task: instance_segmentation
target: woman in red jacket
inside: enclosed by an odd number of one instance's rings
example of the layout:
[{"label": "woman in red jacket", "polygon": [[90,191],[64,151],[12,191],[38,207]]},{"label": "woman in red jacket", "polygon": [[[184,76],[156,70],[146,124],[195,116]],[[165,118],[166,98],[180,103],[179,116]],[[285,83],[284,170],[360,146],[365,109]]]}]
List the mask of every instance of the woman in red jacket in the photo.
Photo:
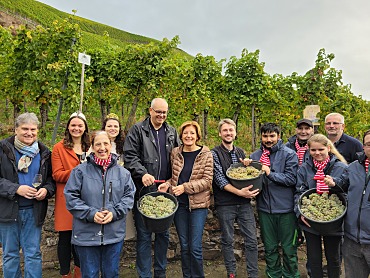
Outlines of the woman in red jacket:
[{"label": "woman in red jacket", "polygon": [[85,116],[81,113],[73,113],[67,123],[64,139],[57,143],[54,147],[52,153],[52,174],[57,186],[55,197],[55,210],[54,214],[55,218],[55,230],[59,232],[59,236],[57,252],[60,266],[60,274],[64,277],[71,277],[70,268],[70,263],[72,255],[74,259],[74,273],[73,277],[81,277],[78,258],[71,243],[72,227],[72,216],[66,208],[66,204],[64,194],[64,188],[72,169],[85,160],[86,156],[86,152],[89,148],[90,142],[89,144],[88,128]]}]

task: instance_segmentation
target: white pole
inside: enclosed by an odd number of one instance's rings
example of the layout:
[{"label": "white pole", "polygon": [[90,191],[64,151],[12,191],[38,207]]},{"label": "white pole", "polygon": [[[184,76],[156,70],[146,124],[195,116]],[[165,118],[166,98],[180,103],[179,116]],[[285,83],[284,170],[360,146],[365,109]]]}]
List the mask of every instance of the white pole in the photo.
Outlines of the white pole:
[{"label": "white pole", "polygon": [[84,85],[84,77],[85,65],[83,62],[82,64],[81,80],[80,91],[80,105],[79,112],[83,113],[82,112],[83,97]]}]

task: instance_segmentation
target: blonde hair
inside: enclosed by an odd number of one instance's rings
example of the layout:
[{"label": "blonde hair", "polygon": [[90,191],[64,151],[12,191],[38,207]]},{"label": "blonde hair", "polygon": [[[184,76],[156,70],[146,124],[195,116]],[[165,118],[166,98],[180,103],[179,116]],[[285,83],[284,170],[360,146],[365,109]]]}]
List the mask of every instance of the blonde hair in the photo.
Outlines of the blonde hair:
[{"label": "blonde hair", "polygon": [[223,119],[218,123],[218,131],[221,132],[221,129],[224,124],[228,124],[233,126],[235,129],[236,131],[236,126],[235,122],[231,119],[227,118]]},{"label": "blonde hair", "polygon": [[315,134],[310,138],[309,138],[307,143],[310,148],[312,142],[320,143],[321,144],[327,147],[329,147],[330,151],[328,152],[334,155],[342,162],[346,164],[348,163],[335,147],[333,144],[325,135],[321,134]]},{"label": "blonde hair", "polygon": [[186,121],[180,126],[179,130],[180,138],[181,140],[184,130],[186,127],[191,126],[195,127],[197,136],[196,144],[197,143],[201,140],[201,129],[199,125],[196,121]]}]

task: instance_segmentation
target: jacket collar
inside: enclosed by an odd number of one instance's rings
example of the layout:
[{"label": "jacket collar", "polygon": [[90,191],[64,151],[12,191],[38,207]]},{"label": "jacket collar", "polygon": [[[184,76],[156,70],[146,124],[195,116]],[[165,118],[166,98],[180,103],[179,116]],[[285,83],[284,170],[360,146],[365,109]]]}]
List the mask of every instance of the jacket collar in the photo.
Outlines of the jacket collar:
[{"label": "jacket collar", "polygon": [[[148,134],[149,134],[149,133],[152,128],[152,126],[150,122],[150,116],[148,117],[142,122],[142,126],[141,126],[144,131]],[[164,122],[163,125],[166,131],[167,129],[168,131],[168,126],[167,122]]]},{"label": "jacket collar", "polygon": [[[92,151],[87,158],[87,161],[93,165],[97,167],[102,167],[98,165],[95,162],[93,156],[94,158],[94,154]],[[111,167],[116,164],[117,164],[117,160],[118,156],[116,154],[112,153],[111,152],[112,157],[111,158],[111,162],[108,167],[107,169]]]}]

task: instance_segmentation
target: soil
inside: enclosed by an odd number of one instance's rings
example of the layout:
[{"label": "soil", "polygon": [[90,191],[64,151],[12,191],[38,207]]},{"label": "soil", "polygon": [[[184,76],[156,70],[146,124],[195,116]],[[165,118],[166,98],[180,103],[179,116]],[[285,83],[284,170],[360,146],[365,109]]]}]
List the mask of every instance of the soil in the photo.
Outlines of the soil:
[{"label": "soil", "polygon": [[[223,262],[219,260],[214,261],[205,261],[204,263],[205,277],[220,278],[226,278],[226,271]],[[125,262],[121,265],[120,270],[120,277],[131,278],[137,278],[134,261],[129,262]],[[168,263],[167,272],[167,277],[176,278],[182,277],[181,268],[181,263],[179,260],[175,260]],[[306,260],[306,256],[305,252],[304,247],[300,247],[298,251],[299,266],[299,270],[301,274],[300,278],[307,278],[306,267],[305,268]],[[48,268],[43,270],[43,277],[48,278],[55,278],[60,277],[58,269],[52,268]],[[247,277],[245,266],[245,261],[237,261],[237,273],[239,277]],[[266,277],[265,272],[265,262],[261,259],[259,262],[259,278]],[[340,278],[344,278],[344,270],[343,272]],[[0,270],[0,275],[2,276],[1,268]]]}]

